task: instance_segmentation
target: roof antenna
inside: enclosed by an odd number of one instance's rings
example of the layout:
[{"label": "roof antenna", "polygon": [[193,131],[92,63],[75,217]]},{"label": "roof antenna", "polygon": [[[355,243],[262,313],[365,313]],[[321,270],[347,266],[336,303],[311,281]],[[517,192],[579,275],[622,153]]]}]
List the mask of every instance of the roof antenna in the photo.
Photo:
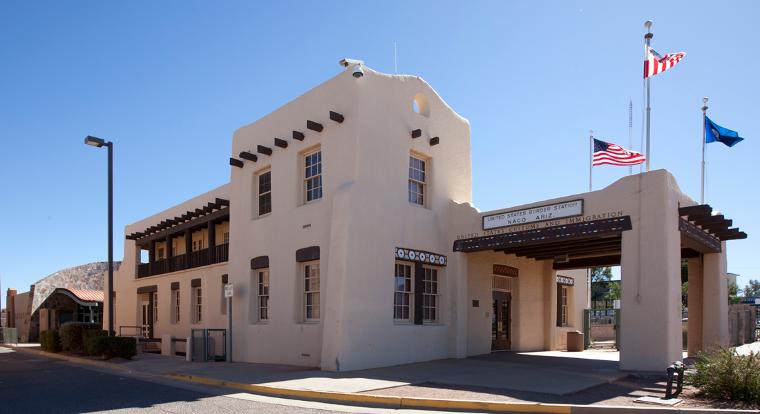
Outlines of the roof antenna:
[{"label": "roof antenna", "polygon": [[398,74],[397,63],[397,44],[395,40],[394,43],[394,73],[397,74]]}]

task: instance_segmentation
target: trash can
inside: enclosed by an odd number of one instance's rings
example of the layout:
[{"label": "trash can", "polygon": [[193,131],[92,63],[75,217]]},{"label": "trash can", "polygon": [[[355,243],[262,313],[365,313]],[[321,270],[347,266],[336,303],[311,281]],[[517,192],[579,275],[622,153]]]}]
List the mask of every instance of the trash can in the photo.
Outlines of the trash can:
[{"label": "trash can", "polygon": [[567,334],[567,352],[579,352],[584,350],[584,333],[580,331],[568,331]]}]

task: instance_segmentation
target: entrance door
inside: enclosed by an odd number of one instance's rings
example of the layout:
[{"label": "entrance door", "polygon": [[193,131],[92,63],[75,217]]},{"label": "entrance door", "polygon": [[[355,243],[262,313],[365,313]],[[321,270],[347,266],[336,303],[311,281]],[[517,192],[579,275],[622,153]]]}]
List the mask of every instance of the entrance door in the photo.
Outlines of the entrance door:
[{"label": "entrance door", "polygon": [[498,291],[493,291],[492,338],[492,350],[509,350],[511,347],[511,293]]},{"label": "entrance door", "polygon": [[142,331],[141,333],[143,337],[149,338],[153,338],[153,313],[152,294],[147,300],[143,299],[141,306]]}]

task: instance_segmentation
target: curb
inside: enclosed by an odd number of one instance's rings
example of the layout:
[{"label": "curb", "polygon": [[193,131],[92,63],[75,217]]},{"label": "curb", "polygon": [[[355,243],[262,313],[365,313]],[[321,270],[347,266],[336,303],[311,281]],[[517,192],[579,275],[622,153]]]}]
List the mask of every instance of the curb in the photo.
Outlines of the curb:
[{"label": "curb", "polygon": [[34,349],[4,345],[6,347],[12,349],[17,352],[55,359],[77,364],[88,365],[100,368],[118,370],[128,372],[133,372],[127,367],[121,366],[110,362],[94,360],[68,355],[43,351],[38,349]]},{"label": "curb", "polygon": [[524,412],[529,413],[576,414],[600,414],[604,413],[625,414],[650,414],[654,413],[683,414],[721,413],[726,414],[754,413],[758,411],[746,410],[698,408],[679,408],[648,406],[613,406],[591,405],[551,404],[544,403],[438,399],[386,396],[282,388],[263,385],[241,383],[185,374],[171,373],[163,376],[168,379],[205,385],[236,389],[252,393],[278,397],[314,400],[322,402],[382,406],[393,408],[416,409],[430,409],[458,411]]},{"label": "curb", "polygon": [[262,385],[241,383],[190,375],[173,373],[163,376],[175,380],[206,385],[238,389],[253,393],[279,397],[289,397],[330,402],[379,405],[397,408],[420,409],[473,410],[482,411],[500,411],[561,414],[571,414],[572,405],[535,403],[525,402],[520,403],[487,401],[434,399],[406,397],[380,396],[364,394],[331,392],[281,388]]}]

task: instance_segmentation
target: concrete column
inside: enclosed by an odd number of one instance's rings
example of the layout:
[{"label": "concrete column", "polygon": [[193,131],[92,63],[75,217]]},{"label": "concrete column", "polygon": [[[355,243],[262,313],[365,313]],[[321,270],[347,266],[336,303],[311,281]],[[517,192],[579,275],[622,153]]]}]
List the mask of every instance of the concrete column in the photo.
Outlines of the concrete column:
[{"label": "concrete column", "polygon": [[703,330],[703,274],[702,257],[692,258],[688,260],[688,317],[687,338],[688,356],[693,357],[702,350]]},{"label": "concrete column", "polygon": [[722,245],[722,253],[714,253],[704,254],[703,287],[703,329],[702,334],[704,349],[717,346],[727,346],[729,334],[728,329],[728,297],[726,267],[726,246],[725,241]]},{"label": "concrete column", "polygon": [[[468,310],[471,305],[469,301],[468,280],[468,270],[467,255],[463,253],[453,253],[449,258],[447,273],[447,277],[451,278],[450,300],[452,304],[451,313],[450,336],[449,355],[454,358],[466,358],[467,354],[468,326]],[[488,306],[487,303],[480,306]]]},{"label": "concrete column", "polygon": [[556,272],[552,269],[552,260],[546,260],[542,262],[543,271],[544,309],[544,348],[547,350],[554,350],[556,342],[555,333],[556,335],[556,323],[557,295],[556,278]]},{"label": "concrete column", "polygon": [[621,269],[622,276],[620,366],[622,370],[664,372],[665,367],[682,358],[682,341],[680,281],[680,233],[678,229],[678,214],[677,185],[667,172],[659,170],[637,176],[640,185],[636,200],[637,205],[631,206],[632,230],[622,232],[622,246]]}]

